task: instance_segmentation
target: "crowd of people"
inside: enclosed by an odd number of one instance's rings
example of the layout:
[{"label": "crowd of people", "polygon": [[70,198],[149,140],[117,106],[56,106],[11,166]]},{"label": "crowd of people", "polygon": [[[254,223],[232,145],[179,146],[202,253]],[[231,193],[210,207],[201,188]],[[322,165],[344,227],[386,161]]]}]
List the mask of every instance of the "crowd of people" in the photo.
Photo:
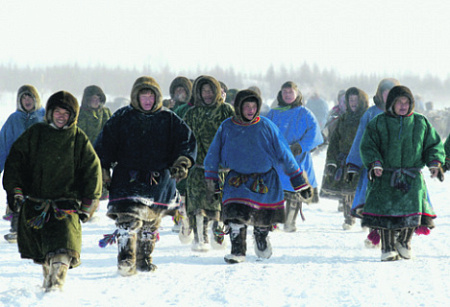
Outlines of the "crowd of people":
[{"label": "crowd of people", "polygon": [[[107,216],[115,222],[116,230],[99,242],[102,247],[117,241],[118,248],[117,263],[119,273],[124,276],[156,270],[151,255],[155,247],[162,218],[171,215],[181,243],[190,244],[193,252],[205,252],[211,248],[224,249],[229,235],[232,251],[223,258],[228,263],[244,262],[247,251],[247,228],[252,225],[255,242],[255,255],[266,260],[273,254],[268,234],[282,225],[285,232],[295,232],[297,215],[304,219],[301,205],[319,202],[319,196],[336,200],[344,216],[343,230],[351,229],[359,218],[362,226],[370,230],[365,246],[381,248],[381,262],[412,258],[411,240],[414,233],[428,234],[436,217],[421,170],[427,165],[433,178],[444,181],[444,172],[450,169],[450,137],[438,134],[426,116],[414,111],[417,107],[413,93],[396,79],[382,79],[369,107],[369,95],[355,86],[339,91],[336,104],[330,111],[326,101],[316,93],[306,101],[297,84],[289,80],[282,84],[272,109],[263,103],[260,90],[256,85],[243,90],[231,89],[212,76],[202,75],[193,80],[179,75],[170,85],[170,99],[164,99],[160,86],[153,77],[140,76],[131,87],[130,103],[112,113],[106,105],[106,95],[99,86],[92,85],[85,88],[80,106],[74,95],[65,91],[53,93],[43,108],[36,88],[30,85],[20,87],[17,94],[17,109],[4,124],[0,133],[0,168],[7,197],[7,208],[4,218],[10,220],[11,228],[5,239],[17,244],[21,256],[42,265],[45,291],[62,290],[68,269],[80,265],[82,229],[80,222],[92,221],[101,199],[107,201]],[[328,144],[321,187],[315,175],[312,152]],[[214,237],[209,238],[209,226]]]}]

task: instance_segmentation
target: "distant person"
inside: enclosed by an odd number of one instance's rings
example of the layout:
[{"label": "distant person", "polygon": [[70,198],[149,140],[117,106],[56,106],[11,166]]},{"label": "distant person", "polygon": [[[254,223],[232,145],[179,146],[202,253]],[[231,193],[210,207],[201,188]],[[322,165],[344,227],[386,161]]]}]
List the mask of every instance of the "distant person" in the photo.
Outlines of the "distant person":
[{"label": "distant person", "polygon": [[327,117],[326,123],[323,129],[322,128],[322,132],[324,139],[324,143],[328,144],[329,140],[335,129],[337,125],[338,120],[346,111],[347,110],[345,97],[346,90],[340,90],[338,93],[336,105],[331,109]]},{"label": "distant person", "polygon": [[223,190],[223,220],[230,227],[231,253],[223,257],[227,263],[239,263],[245,261],[247,247],[246,238],[248,225],[253,225],[253,231],[255,239],[255,253],[259,258],[268,259],[272,254],[272,249],[268,236],[272,224],[284,222],[283,190],[275,168],[281,163],[284,167],[284,172],[289,175],[292,188],[306,199],[312,195],[312,189],[302,176],[302,172],[294,158],[289,147],[279,129],[267,118],[258,116],[262,101],[260,97],[256,92],[249,90],[243,90],[237,93],[235,103],[236,115],[224,121],[220,126],[209,149],[204,161],[205,167],[204,171],[208,189],[207,193],[212,197],[219,189],[219,169],[223,167],[231,169],[225,178]]},{"label": "distant person", "polygon": [[367,94],[363,91],[355,87],[351,87],[345,92],[346,112],[338,118],[336,126],[330,138],[326,158],[326,162],[321,191],[321,197],[336,199],[343,205],[344,221],[342,228],[347,231],[352,228],[355,223],[355,219],[351,214],[351,209],[357,185],[357,177],[350,184],[344,180],[344,176],[347,170],[346,159],[352,145],[361,118],[369,106],[369,99]]},{"label": "distant person", "polygon": [[327,102],[322,98],[321,98],[317,92],[314,92],[312,96],[307,100],[306,106],[315,116],[319,124],[321,129],[323,129],[325,125],[327,120],[327,116],[329,112],[329,107]]},{"label": "distant person", "polygon": [[67,92],[61,91],[54,94],[49,98],[46,106],[45,123],[37,123],[25,131],[14,143],[6,162],[3,180],[3,186],[7,193],[10,207],[20,214],[18,226],[18,249],[22,258],[30,259],[43,266],[44,281],[43,286],[46,292],[63,289],[68,269],[79,266],[82,241],[82,228],[80,223],[88,220],[98,205],[102,187],[100,162],[87,136],[76,124],[80,107],[75,97]]},{"label": "distant person", "polygon": [[[137,271],[146,272],[154,271],[157,267],[153,264],[151,255],[154,250],[162,217],[171,211],[180,208],[180,198],[176,186],[176,181],[186,178],[189,169],[195,161],[197,149],[195,139],[191,130],[175,113],[162,106],[162,93],[158,83],[153,77],[142,76],[135,81],[132,88],[130,105],[116,111],[104,128],[96,144],[96,149],[101,160],[103,179],[109,186],[110,196],[108,206],[107,216],[114,220],[117,228],[118,252],[117,262],[119,273],[123,276],[134,275]],[[111,177],[110,173],[113,165],[115,165]]]},{"label": "distant person", "polygon": [[381,236],[381,261],[394,261],[400,259],[411,259],[412,255],[411,240],[415,231],[422,234],[427,234],[434,226],[433,219],[437,217],[427,198],[427,190],[421,170],[424,166],[428,166],[432,177],[444,181],[441,165],[445,162],[444,147],[438,134],[425,117],[418,113],[414,112],[415,102],[411,92],[406,86],[395,86],[390,90],[386,102],[386,111],[369,122],[364,132],[360,147],[361,159],[368,172],[369,181],[366,194],[366,201],[361,213],[362,217],[362,226],[378,229]]},{"label": "distant person", "polygon": [[[18,90],[16,102],[16,111],[10,115],[0,131],[0,174],[3,172],[6,160],[12,145],[23,132],[31,126],[44,120],[45,111],[41,104],[40,97],[35,87],[31,85],[23,85]],[[5,215],[3,218],[11,221],[11,228],[9,233],[4,236],[5,240],[11,243],[17,243],[17,235],[18,213],[10,210],[9,206],[7,204]]]},{"label": "distant person", "polygon": [[[318,184],[315,175],[311,154],[311,150],[324,142],[320,131],[320,127],[313,113],[308,109],[303,106],[303,96],[295,83],[291,81],[287,81],[282,85],[280,90],[277,95],[278,107],[273,109],[266,116],[276,124],[287,141],[296,160],[300,167],[307,175],[310,184],[314,189],[314,193],[317,193]],[[295,192],[290,183],[289,177],[284,172],[281,164],[276,168],[281,180],[286,202],[286,220],[284,226],[284,231],[289,232],[296,232],[296,219],[299,211],[303,219],[302,208],[302,199],[299,194]]]},{"label": "distant person", "polygon": [[226,101],[226,99],[228,88],[226,84],[224,82],[220,81],[219,82],[221,89],[221,94],[223,101]]},{"label": "distant person", "polygon": [[169,90],[170,94],[170,98],[175,102],[175,104],[172,109],[176,114],[182,118],[184,117],[184,115],[189,107],[188,104],[190,103],[192,95],[192,82],[187,78],[183,76],[178,76],[171,82]]}]

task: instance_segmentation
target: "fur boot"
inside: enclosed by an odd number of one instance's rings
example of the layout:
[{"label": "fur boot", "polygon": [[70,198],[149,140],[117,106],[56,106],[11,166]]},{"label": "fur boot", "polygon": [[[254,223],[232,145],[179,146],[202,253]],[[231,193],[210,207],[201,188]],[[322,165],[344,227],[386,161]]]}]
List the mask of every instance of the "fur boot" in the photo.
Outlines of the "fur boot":
[{"label": "fur boot", "polygon": [[260,258],[267,259],[271,257],[272,253],[272,248],[269,240],[268,235],[270,228],[268,227],[259,227],[255,226],[254,228],[254,232],[255,244],[254,243],[255,250],[255,254]]},{"label": "fur boot", "polygon": [[138,233],[138,237],[136,257],[136,264],[137,270],[145,272],[151,272],[156,270],[157,266],[152,263],[152,259],[151,254],[153,252],[157,238],[156,231],[152,229],[143,227]]},{"label": "fur boot", "polygon": [[286,206],[286,218],[284,226],[284,231],[287,232],[294,232],[297,230],[296,225],[296,219],[302,204],[301,202],[297,201],[287,198],[285,208]]},{"label": "fur boot", "polygon": [[350,230],[354,225],[356,221],[354,217],[351,214],[351,209],[354,196],[345,196],[343,200],[343,211],[344,219],[343,229],[346,230]]},{"label": "fur boot", "polygon": [[11,226],[10,233],[4,235],[4,239],[10,243],[17,243],[17,233],[19,217],[19,213],[17,212],[12,212],[11,222]]},{"label": "fur boot", "polygon": [[386,229],[381,229],[381,249],[382,253],[381,257],[381,261],[394,261],[399,259],[399,255],[395,247],[395,232],[394,230]]},{"label": "fur boot", "polygon": [[243,224],[230,223],[230,238],[232,247],[231,248],[231,254],[226,255],[224,258],[225,262],[232,264],[236,263],[245,262],[246,248],[247,248],[246,244],[247,226]]},{"label": "fur boot", "polygon": [[[62,290],[64,285],[68,269],[71,261],[71,257],[67,254],[57,254],[52,256],[48,260],[48,273],[47,278],[44,277],[44,287],[46,292],[49,292],[58,290]],[[46,273],[44,268],[44,276]]]},{"label": "fur boot", "polygon": [[49,263],[50,262],[46,261],[42,264],[43,272],[43,278],[44,276],[43,286],[42,286],[44,290],[48,288],[49,288],[50,282],[49,276],[50,268]]},{"label": "fur boot", "polygon": [[191,249],[194,251],[202,252],[206,252],[209,251],[209,246],[208,244],[209,242],[207,234],[207,228],[208,222],[207,224],[208,219],[199,214],[195,216],[194,236],[194,240]]},{"label": "fur boot", "polygon": [[118,270],[120,275],[124,276],[128,276],[136,274],[136,254],[137,234],[127,228],[119,228],[117,239],[118,243]]},{"label": "fur boot", "polygon": [[397,250],[400,256],[405,259],[411,259],[412,255],[411,250],[411,244],[413,233],[414,235],[415,228],[405,228],[400,230],[395,247]]}]

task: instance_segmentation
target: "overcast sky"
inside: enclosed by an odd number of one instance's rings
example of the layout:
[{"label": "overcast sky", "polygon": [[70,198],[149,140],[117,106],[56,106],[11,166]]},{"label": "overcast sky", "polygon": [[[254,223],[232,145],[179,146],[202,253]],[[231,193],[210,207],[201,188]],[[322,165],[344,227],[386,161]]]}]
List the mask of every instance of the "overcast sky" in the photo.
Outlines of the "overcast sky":
[{"label": "overcast sky", "polygon": [[113,66],[141,68],[148,65],[159,68],[167,64],[175,71],[219,65],[223,67],[233,67],[240,71],[265,72],[270,65],[298,66],[305,62],[311,65],[317,64],[320,69],[332,68],[342,75],[372,73],[395,77],[399,74],[410,73],[416,75],[431,74],[444,79],[450,76],[450,1],[436,0],[407,1],[365,0],[308,0],[273,1],[235,0],[125,0],[75,0],[54,1],[44,0],[0,0],[0,63],[36,66],[72,63],[94,66],[98,64]]}]

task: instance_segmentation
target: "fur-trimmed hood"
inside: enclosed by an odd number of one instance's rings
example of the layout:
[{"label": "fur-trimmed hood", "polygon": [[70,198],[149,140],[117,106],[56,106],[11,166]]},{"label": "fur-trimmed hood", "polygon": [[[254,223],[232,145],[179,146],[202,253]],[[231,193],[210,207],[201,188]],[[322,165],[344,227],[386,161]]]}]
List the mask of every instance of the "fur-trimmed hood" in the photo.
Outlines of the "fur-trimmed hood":
[{"label": "fur-trimmed hood", "polygon": [[[194,106],[216,107],[224,103],[223,99],[221,95],[221,90],[220,83],[214,77],[210,76],[202,75],[197,78],[194,82],[193,88],[194,102]],[[205,104],[201,95],[201,88],[205,83],[209,84],[214,93],[214,98],[213,102],[209,105]]]},{"label": "fur-trimmed hood", "polygon": [[374,97],[373,96],[373,100],[376,106],[382,110],[385,110],[385,104],[383,100],[383,96],[382,94],[385,90],[390,89],[397,85],[400,85],[399,81],[393,78],[388,78],[381,80],[378,86],[377,91]]},{"label": "fur-trimmed hood", "polygon": [[45,116],[45,120],[49,125],[53,124],[53,117],[52,119],[54,108],[59,107],[67,110],[71,113],[67,124],[64,128],[69,128],[76,125],[78,119],[79,111],[79,104],[76,98],[70,93],[66,91],[59,91],[50,96],[47,102]]},{"label": "fur-trimmed hood", "polygon": [[[291,108],[293,108],[299,106],[304,105],[303,96],[297,85],[293,82],[291,81],[287,81],[282,85],[280,90],[277,95],[278,106],[281,107],[291,106]],[[292,104],[288,104],[283,100],[282,95],[282,89],[287,87],[291,88],[295,91],[297,92],[297,97],[293,103]]]},{"label": "fur-trimmed hood", "polygon": [[[137,79],[134,83],[131,93],[131,100],[130,105],[135,109],[143,113],[153,113],[157,111],[162,108],[163,104],[163,99],[162,92],[159,85],[154,78],[147,76],[142,76]],[[140,105],[138,98],[139,92],[144,89],[148,89],[153,91],[155,95],[155,102],[152,109],[148,111],[143,110]]]},{"label": "fur-trimmed hood", "polygon": [[[367,93],[360,89],[355,87],[352,87],[346,90],[345,94],[346,112],[350,114],[351,113],[352,113],[359,118],[363,115],[368,108],[369,106],[369,99]],[[356,111],[354,113],[351,109],[349,103],[349,99],[350,95],[357,95],[358,97],[358,107]]]},{"label": "fur-trimmed hood", "polygon": [[24,85],[19,88],[17,95],[16,106],[17,111],[22,111],[20,112],[28,113],[23,107],[21,103],[21,99],[24,94],[29,94],[34,98],[35,104],[34,110],[31,112],[41,109],[42,105],[41,104],[41,100],[39,94],[37,90],[34,86],[30,85]]},{"label": "fur-trimmed hood", "polygon": [[177,102],[179,102],[175,100],[175,92],[176,88],[180,87],[180,86],[184,88],[187,94],[186,100],[184,102],[186,103],[190,101],[192,94],[192,82],[187,78],[183,76],[178,76],[171,82],[169,90],[170,94],[170,97]]},{"label": "fur-trimmed hood", "polygon": [[249,101],[249,100],[258,102],[257,103],[257,111],[253,119],[251,120],[253,120],[259,116],[262,104],[262,101],[260,96],[254,91],[250,90],[246,89],[248,90],[242,90],[237,93],[235,99],[235,117],[238,121],[243,122],[250,122],[245,118],[243,117],[242,112],[242,108],[245,101]]},{"label": "fur-trimmed hood", "polygon": [[106,102],[106,96],[103,91],[99,86],[94,85],[90,85],[84,89],[81,106],[83,108],[90,108],[89,102],[89,98],[92,96],[97,95],[100,97],[100,108],[104,106]]},{"label": "fur-trimmed hood", "polygon": [[415,102],[414,97],[409,88],[405,86],[398,85],[398,86],[393,87],[390,91],[387,98],[386,105],[386,113],[392,116],[398,117],[399,115],[395,114],[394,110],[394,106],[397,98],[403,96],[408,98],[410,102],[410,104],[408,112],[406,116],[410,115],[414,110],[415,106]]}]

